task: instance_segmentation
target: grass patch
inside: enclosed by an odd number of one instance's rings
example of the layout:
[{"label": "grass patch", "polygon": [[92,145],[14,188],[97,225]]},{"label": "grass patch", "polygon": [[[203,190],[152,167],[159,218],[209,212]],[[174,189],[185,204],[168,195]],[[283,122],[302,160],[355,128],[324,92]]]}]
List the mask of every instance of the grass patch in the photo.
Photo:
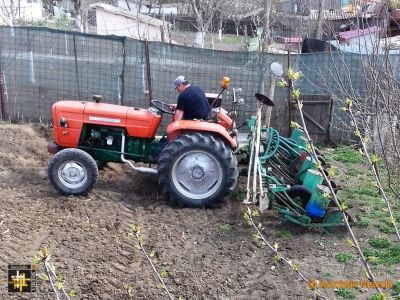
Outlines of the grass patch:
[{"label": "grass patch", "polygon": [[243,38],[242,36],[228,35],[223,35],[222,40],[222,42],[229,44],[242,44],[243,40]]},{"label": "grass patch", "polygon": [[365,196],[378,197],[379,195],[378,189],[375,184],[374,182],[366,182],[357,187],[356,186],[355,192],[360,195]]},{"label": "grass patch", "polygon": [[394,227],[392,226],[390,226],[386,224],[381,224],[379,225],[379,229],[382,233],[389,234],[390,234],[394,232]]},{"label": "grass patch", "polygon": [[355,299],[355,294],[352,290],[343,288],[341,288],[336,291],[337,295],[344,299]]},{"label": "grass patch", "polygon": [[387,216],[387,213],[384,211],[378,209],[374,207],[372,208],[377,210],[372,210],[366,213],[367,216],[375,219],[379,219],[383,221]]},{"label": "grass patch", "polygon": [[362,216],[358,218],[358,221],[359,219],[358,224],[363,227],[367,228],[371,225],[371,221],[370,218],[364,217]]},{"label": "grass patch", "polygon": [[[393,234],[395,230],[388,216],[386,205],[383,200],[376,185],[372,170],[364,156],[352,147],[341,146],[333,150],[325,152],[334,167],[336,161],[341,167],[337,169],[336,176],[341,186],[338,195],[341,201],[345,203],[350,207],[355,207],[356,223],[361,227],[363,231],[370,234],[367,240],[361,244],[363,252],[370,263],[376,265],[382,265],[387,266],[388,272],[391,266],[396,269],[395,273],[398,273],[397,269],[400,264],[400,246],[392,241],[387,235]],[[387,181],[385,168],[380,159],[379,166],[381,169],[381,178],[383,186],[392,205],[395,220],[400,224],[400,202],[389,190],[387,186]],[[336,260],[341,263],[348,263],[357,258],[350,253],[340,253],[335,256]],[[399,187],[393,183],[400,182],[400,178],[399,174],[392,173],[391,176],[392,187]],[[366,228],[373,228],[373,234]],[[376,234],[376,230],[380,232],[381,236]],[[397,294],[400,300],[400,290]]]},{"label": "grass patch", "polygon": [[353,260],[354,258],[352,253],[339,253],[341,254],[337,254],[335,257],[337,261],[342,263],[346,263]]},{"label": "grass patch", "polygon": [[366,162],[366,159],[356,150],[351,147],[345,146],[340,146],[333,151],[331,152],[331,156],[334,160],[349,164],[361,164]]},{"label": "grass patch", "polygon": [[229,224],[228,224],[222,223],[224,224],[219,224],[218,226],[218,230],[222,232],[227,232],[231,230],[232,226]]},{"label": "grass patch", "polygon": [[397,245],[393,246],[384,248],[386,249],[381,248],[377,249],[368,249],[364,250],[364,254],[368,261],[376,265],[390,265],[399,264],[400,262],[400,245]]},{"label": "grass patch", "polygon": [[373,238],[369,240],[369,244],[373,247],[379,249],[383,249],[389,247],[391,245],[391,241],[385,238]]},{"label": "grass patch", "polygon": [[284,238],[291,238],[293,235],[291,231],[290,230],[286,228],[282,228],[281,232],[281,236]]},{"label": "grass patch", "polygon": [[[344,199],[351,200],[358,199],[363,203],[382,203],[382,201],[377,190],[374,183],[370,181],[360,184],[362,185],[345,187],[343,189],[339,191],[339,196],[343,198]],[[352,179],[352,176],[348,178],[343,178],[346,179],[349,183]]]},{"label": "grass patch", "polygon": [[393,286],[392,290],[393,288],[394,295],[399,296],[400,296],[400,280],[395,282],[394,282]]},{"label": "grass patch", "polygon": [[345,170],[345,174],[351,176],[356,176],[360,174],[360,170],[356,168],[352,167],[349,167],[349,168]]},{"label": "grass patch", "polygon": [[369,300],[382,300],[386,299],[382,294],[374,293]]}]

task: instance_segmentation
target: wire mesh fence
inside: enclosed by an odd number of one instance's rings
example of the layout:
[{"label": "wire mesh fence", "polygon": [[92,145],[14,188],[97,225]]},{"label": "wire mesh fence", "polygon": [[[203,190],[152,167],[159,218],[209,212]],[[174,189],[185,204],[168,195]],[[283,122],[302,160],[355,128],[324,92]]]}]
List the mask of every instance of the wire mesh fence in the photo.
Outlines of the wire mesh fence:
[{"label": "wire mesh fence", "polygon": [[[271,75],[270,66],[272,62],[282,63],[284,71],[290,65],[293,69],[302,71],[304,76],[296,82],[296,88],[300,88],[302,95],[332,97],[336,100],[346,97],[346,91],[351,91],[362,97],[366,90],[366,83],[363,79],[362,65],[367,58],[361,55],[332,52],[290,55],[255,52],[239,52],[219,51],[188,47],[158,42],[148,42],[148,48],[143,41],[123,37],[94,35],[32,27],[0,27],[0,67],[2,83],[1,113],[3,119],[32,120],[51,120],[51,105],[59,100],[68,99],[91,101],[93,94],[102,94],[103,102],[141,107],[149,107],[149,96],[170,103],[176,103],[177,94],[173,86],[173,80],[179,75],[185,75],[192,84],[201,86],[206,92],[216,93],[220,91],[219,83],[222,77],[227,76],[231,78],[231,88],[242,88],[245,105],[239,107],[239,123],[245,120],[255,111],[256,103],[254,96],[256,92],[268,94],[270,90]],[[276,104],[273,112],[272,123],[278,130],[288,128],[288,89],[276,86],[274,100]],[[347,122],[339,110],[340,102],[334,101],[332,127],[335,133],[331,136],[335,139],[346,134],[342,124]],[[232,93],[230,88],[224,97],[223,105],[227,106]],[[398,69],[398,60],[392,59]]]}]

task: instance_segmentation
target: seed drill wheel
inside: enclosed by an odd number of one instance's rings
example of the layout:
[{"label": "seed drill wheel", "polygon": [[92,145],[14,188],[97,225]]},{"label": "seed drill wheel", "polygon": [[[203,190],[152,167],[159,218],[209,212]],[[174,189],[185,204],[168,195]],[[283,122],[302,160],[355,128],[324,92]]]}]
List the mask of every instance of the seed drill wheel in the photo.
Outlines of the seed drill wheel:
[{"label": "seed drill wheel", "polygon": [[187,207],[210,207],[219,202],[235,188],[237,181],[238,174],[237,161],[230,148],[225,145],[222,140],[208,133],[188,133],[180,136],[169,144],[163,151],[158,162],[158,169],[159,183],[166,198],[172,202]]},{"label": "seed drill wheel", "polygon": [[[322,223],[327,224],[329,223],[334,225],[335,224],[342,224],[344,225],[342,225],[323,227],[325,233],[332,235],[343,235],[347,233],[347,228],[344,224],[343,214],[338,208],[328,208],[323,219]],[[353,223],[353,219],[349,213],[345,212],[345,214],[347,218],[349,223]]]},{"label": "seed drill wheel", "polygon": [[69,148],[56,153],[50,161],[48,167],[48,175],[51,183],[62,195],[86,195],[94,186],[97,182],[98,176],[98,169],[95,160],[87,153],[79,149]]}]

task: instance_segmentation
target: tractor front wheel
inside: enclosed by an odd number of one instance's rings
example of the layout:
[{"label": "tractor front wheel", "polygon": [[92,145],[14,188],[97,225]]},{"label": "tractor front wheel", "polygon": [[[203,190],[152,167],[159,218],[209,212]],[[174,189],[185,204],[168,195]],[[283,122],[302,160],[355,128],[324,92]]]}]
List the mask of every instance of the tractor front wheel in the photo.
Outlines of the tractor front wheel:
[{"label": "tractor front wheel", "polygon": [[188,133],[180,136],[169,144],[162,152],[158,164],[158,169],[159,183],[166,198],[174,203],[187,207],[211,207],[221,201],[236,187],[238,171],[236,158],[230,148],[225,145],[220,139],[207,133]]},{"label": "tractor front wheel", "polygon": [[53,186],[63,195],[86,195],[94,186],[97,182],[98,176],[98,169],[95,160],[87,153],[79,149],[70,148],[58,151],[50,161],[48,167],[48,173],[49,179]]}]

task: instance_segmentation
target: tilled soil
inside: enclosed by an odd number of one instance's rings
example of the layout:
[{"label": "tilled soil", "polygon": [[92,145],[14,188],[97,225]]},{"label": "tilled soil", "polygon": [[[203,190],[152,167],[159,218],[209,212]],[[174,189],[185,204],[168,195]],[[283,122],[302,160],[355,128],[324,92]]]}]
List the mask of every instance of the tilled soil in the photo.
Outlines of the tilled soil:
[{"label": "tilled soil", "polygon": [[[254,238],[256,232],[243,220],[243,214],[247,207],[237,200],[228,200],[221,207],[213,209],[182,209],[168,205],[159,193],[156,176],[137,174],[126,166],[112,163],[99,173],[99,183],[87,197],[62,197],[54,190],[47,178],[47,164],[50,157],[46,149],[47,141],[51,139],[51,131],[44,126],[0,124],[0,271],[1,275],[0,299],[20,299],[22,295],[8,294],[6,276],[8,264],[29,264],[35,253],[42,246],[46,246],[51,254],[50,260],[63,275],[66,290],[74,289],[78,295],[74,299],[169,299],[141,250],[134,249],[135,239],[127,234],[131,223],[141,226],[144,245],[148,253],[153,253],[152,261],[160,272],[166,273],[165,282],[174,299],[307,299],[314,296],[296,273],[285,265],[276,261],[268,248],[260,245]],[[322,231],[297,228],[271,211],[261,217],[266,238],[272,243],[278,242],[281,254],[300,264],[300,270],[310,279],[320,279],[329,272],[332,280],[362,280],[362,266],[356,261],[346,264],[339,263],[333,257],[338,253],[352,250],[345,247],[343,239],[324,235]],[[38,279],[38,291],[22,297],[28,299],[55,299],[48,282]],[[374,291],[356,291],[357,297],[364,299]],[[336,295],[333,289],[323,289],[324,294],[334,300]],[[292,233],[291,237],[282,233],[282,228],[288,228]],[[375,270],[376,274],[384,279],[384,270]],[[363,239],[367,233],[358,232]]]}]

